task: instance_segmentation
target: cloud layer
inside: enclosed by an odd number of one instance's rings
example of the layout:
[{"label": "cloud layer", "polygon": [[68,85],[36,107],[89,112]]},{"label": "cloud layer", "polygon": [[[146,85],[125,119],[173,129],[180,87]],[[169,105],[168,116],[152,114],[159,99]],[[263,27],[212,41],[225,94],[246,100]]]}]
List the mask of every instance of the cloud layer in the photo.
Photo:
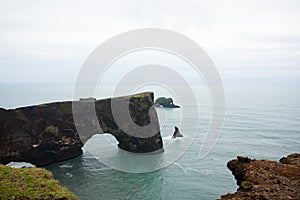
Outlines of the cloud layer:
[{"label": "cloud layer", "polygon": [[128,30],[149,27],[170,29],[186,35],[198,43],[206,50],[217,66],[225,83],[253,82],[272,83],[298,85],[300,76],[300,22],[299,1],[240,1],[234,0],[214,1],[176,1],[172,0],[160,1],[140,1],[136,0],[124,1],[119,0],[105,1],[46,1],[0,1],[0,70],[1,82],[74,82],[81,65],[92,50],[104,41],[115,35]]}]

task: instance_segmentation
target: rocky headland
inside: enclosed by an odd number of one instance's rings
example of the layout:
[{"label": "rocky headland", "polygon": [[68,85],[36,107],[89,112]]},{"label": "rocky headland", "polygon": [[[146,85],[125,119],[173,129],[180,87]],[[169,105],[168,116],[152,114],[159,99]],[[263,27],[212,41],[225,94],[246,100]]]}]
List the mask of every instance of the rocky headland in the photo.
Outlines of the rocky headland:
[{"label": "rocky headland", "polygon": [[234,160],[228,162],[227,166],[232,172],[236,180],[239,187],[233,195],[229,193],[221,197],[222,200],[232,199],[241,200],[256,199],[262,200],[271,199],[269,200],[278,199],[292,199],[296,200],[300,199],[300,154],[295,153],[288,156],[280,159],[279,162],[275,161],[265,160],[257,160],[239,156]]},{"label": "rocky headland", "polygon": [[[93,98],[83,99],[76,101],[57,102],[19,108],[10,110],[0,108],[0,163],[5,164],[14,161],[20,161],[29,162],[39,166],[47,165],[51,163],[68,159],[78,156],[82,154],[82,146],[95,134],[99,134],[108,133],[113,135],[119,143],[118,147],[129,152],[140,153],[159,152],[163,151],[163,146],[157,115],[155,109],[151,109],[154,104],[154,96],[152,92],[147,92],[139,94],[127,96],[97,100]],[[116,107],[125,103],[129,109],[117,109],[117,115],[120,120],[117,124],[113,116],[112,103]],[[135,126],[144,127],[151,123],[152,127],[147,129],[137,129]],[[126,120],[128,115],[132,118],[130,121]],[[131,131],[132,134],[126,134]],[[122,126],[122,129],[118,126]]]}]

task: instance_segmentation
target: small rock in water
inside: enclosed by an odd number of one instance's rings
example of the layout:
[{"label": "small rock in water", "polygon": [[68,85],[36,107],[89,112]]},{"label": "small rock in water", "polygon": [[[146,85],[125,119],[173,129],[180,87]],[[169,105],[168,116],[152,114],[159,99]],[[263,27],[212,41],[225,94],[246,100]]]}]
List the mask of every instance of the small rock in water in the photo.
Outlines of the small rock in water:
[{"label": "small rock in water", "polygon": [[172,137],[173,138],[175,139],[177,137],[183,137],[183,136],[179,131],[178,127],[175,126],[175,130]]}]

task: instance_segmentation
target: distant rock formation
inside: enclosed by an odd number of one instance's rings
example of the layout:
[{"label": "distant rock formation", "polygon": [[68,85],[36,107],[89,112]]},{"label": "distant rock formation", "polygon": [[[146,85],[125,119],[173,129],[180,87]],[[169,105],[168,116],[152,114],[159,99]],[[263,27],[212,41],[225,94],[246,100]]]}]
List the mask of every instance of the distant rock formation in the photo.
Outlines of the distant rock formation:
[{"label": "distant rock formation", "polygon": [[228,161],[227,167],[231,170],[237,181],[239,187],[237,191],[233,194],[228,194],[221,197],[222,200],[233,199],[246,199],[244,200],[257,199],[263,200],[268,199],[295,199],[295,200],[300,198],[300,154],[292,154],[288,156],[283,158],[279,162],[266,160],[258,160],[252,159],[245,157],[238,156],[236,160]]},{"label": "distant rock formation", "polygon": [[[97,100],[90,98],[74,102],[77,108],[72,110],[72,101],[62,102],[58,102],[20,108],[12,110],[0,109],[0,163],[5,164],[14,161],[23,161],[32,163],[38,166],[46,165],[58,161],[69,159],[78,156],[82,154],[82,146],[87,141],[95,134],[111,133],[119,143],[118,147],[124,150],[137,153],[158,152],[163,151],[163,144],[160,132],[157,115],[154,108],[151,113],[149,110],[153,105],[153,96],[152,91],[134,95],[109,99]],[[113,117],[111,106],[113,101],[116,105],[123,103],[129,103],[130,116],[133,122],[124,120],[120,122],[123,127],[129,128],[136,124],[142,127],[148,125],[151,118],[152,129],[145,133],[138,130],[130,129],[137,135],[141,137],[136,137],[129,135],[119,128]],[[121,119],[129,114],[126,109],[118,111],[118,115]],[[73,118],[73,112],[76,112],[77,119]],[[103,131],[99,133],[99,125]],[[145,135],[151,135],[151,137],[143,137]],[[78,134],[78,131],[85,134]],[[91,113],[96,111],[96,115]],[[74,121],[76,121],[76,128]]]},{"label": "distant rock formation", "polygon": [[158,98],[155,102],[155,106],[160,107],[175,108],[180,108],[180,106],[176,105],[173,103],[173,99],[171,98],[159,97],[161,98]]}]

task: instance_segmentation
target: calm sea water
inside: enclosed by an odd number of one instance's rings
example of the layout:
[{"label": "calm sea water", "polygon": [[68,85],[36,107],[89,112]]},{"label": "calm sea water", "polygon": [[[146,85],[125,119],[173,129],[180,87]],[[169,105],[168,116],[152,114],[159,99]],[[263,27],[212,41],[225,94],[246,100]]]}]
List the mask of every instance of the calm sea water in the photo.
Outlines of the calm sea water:
[{"label": "calm sea water", "polygon": [[[147,173],[128,173],[115,170],[99,162],[86,149],[82,156],[66,161],[45,167],[52,171],[57,179],[72,191],[81,199],[186,199],[215,199],[228,192],[234,192],[237,188],[234,178],[226,167],[226,163],[238,155],[243,155],[258,159],[272,159],[277,160],[282,157],[295,152],[300,152],[300,88],[293,87],[225,86],[226,98],[226,117],[222,133],[212,151],[203,159],[199,158],[199,149],[208,127],[211,114],[211,107],[207,91],[199,86],[198,92],[200,102],[196,105],[188,105],[199,109],[199,117],[200,121],[195,139],[190,147],[178,160],[167,167],[159,170]],[[72,99],[73,85],[49,84],[0,84],[0,107],[11,108],[47,102]],[[174,126],[189,120],[190,119],[180,119],[180,109],[168,109],[158,108],[158,112],[165,146],[171,143],[170,139]],[[173,96],[162,89],[149,87],[144,89],[154,90],[156,96]],[[109,89],[105,91],[99,91],[95,94],[98,98],[109,96]],[[117,148],[105,149],[102,154],[118,152]]]}]

